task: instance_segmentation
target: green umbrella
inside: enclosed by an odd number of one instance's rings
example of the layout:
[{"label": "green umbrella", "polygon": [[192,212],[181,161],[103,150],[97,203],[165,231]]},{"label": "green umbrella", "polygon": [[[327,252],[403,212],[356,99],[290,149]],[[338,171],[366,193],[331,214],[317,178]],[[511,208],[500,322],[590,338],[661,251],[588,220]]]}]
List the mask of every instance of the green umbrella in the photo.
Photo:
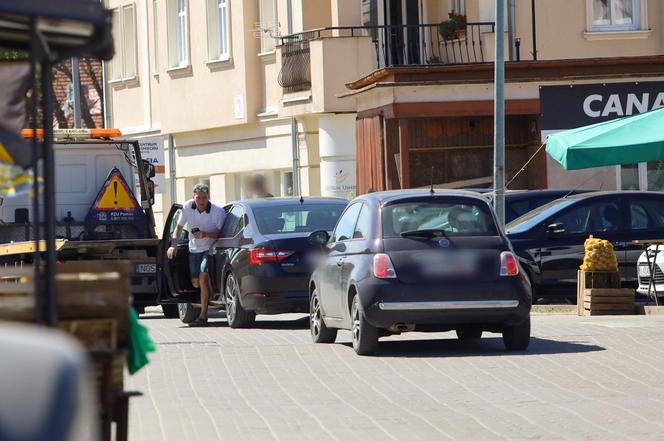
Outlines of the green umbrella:
[{"label": "green umbrella", "polygon": [[631,164],[651,161],[664,160],[664,108],[636,115],[555,133],[548,137],[546,151],[567,170],[573,170],[623,164]]}]

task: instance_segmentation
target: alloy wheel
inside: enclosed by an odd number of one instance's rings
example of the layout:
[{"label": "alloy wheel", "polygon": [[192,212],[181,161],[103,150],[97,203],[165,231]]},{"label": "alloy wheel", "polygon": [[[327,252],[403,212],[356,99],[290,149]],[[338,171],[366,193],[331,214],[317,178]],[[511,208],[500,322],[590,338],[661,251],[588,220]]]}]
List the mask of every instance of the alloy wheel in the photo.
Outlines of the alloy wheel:
[{"label": "alloy wheel", "polygon": [[320,303],[317,295],[312,296],[312,304],[310,316],[311,324],[310,328],[313,336],[316,337],[320,334],[321,328],[321,319],[322,321]]},{"label": "alloy wheel", "polygon": [[360,332],[361,332],[360,313],[359,308],[357,308],[356,304],[353,304],[352,313],[352,318],[353,322],[352,325],[352,337],[354,343],[359,344],[360,338],[361,337]]},{"label": "alloy wheel", "polygon": [[235,279],[233,275],[229,275],[226,284],[225,294],[226,296],[226,312],[227,320],[233,321],[236,313],[236,304],[237,300],[236,291],[236,283]]}]

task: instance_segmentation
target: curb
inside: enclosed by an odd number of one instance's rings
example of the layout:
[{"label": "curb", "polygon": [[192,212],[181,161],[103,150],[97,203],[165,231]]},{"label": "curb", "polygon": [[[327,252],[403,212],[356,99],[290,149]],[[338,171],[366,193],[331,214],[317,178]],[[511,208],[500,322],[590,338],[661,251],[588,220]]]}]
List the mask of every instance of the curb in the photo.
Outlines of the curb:
[{"label": "curb", "polygon": [[552,314],[571,315],[575,315],[577,311],[576,305],[533,305],[531,310],[531,314],[537,314],[548,315]]}]

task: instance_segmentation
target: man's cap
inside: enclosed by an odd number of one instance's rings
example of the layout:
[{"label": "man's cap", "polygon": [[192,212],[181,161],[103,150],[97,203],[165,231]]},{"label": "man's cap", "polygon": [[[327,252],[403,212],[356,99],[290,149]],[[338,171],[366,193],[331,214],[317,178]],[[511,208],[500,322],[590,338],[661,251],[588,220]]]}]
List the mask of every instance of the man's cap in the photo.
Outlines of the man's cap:
[{"label": "man's cap", "polygon": [[199,183],[194,186],[193,191],[195,193],[209,193],[209,187],[207,184],[201,183]]}]

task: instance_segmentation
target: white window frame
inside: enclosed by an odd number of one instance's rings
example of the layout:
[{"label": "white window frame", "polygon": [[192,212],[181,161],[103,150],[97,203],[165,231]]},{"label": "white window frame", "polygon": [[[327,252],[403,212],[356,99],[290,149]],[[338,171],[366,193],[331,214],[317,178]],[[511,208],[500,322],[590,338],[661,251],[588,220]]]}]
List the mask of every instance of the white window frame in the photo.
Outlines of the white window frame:
[{"label": "white window frame", "polygon": [[190,41],[189,34],[190,30],[189,23],[189,0],[167,0],[167,19],[168,49],[168,67],[167,72],[178,71],[189,68],[191,63],[190,56]]},{"label": "white window frame", "polygon": [[[261,33],[260,42],[260,55],[274,53],[276,49],[276,44],[273,37],[268,33],[263,32],[263,29],[268,29],[276,32],[278,27],[278,21],[277,0],[259,0],[259,13]],[[272,6],[273,16],[266,22],[263,9],[264,2],[271,2]],[[266,44],[269,40],[270,44]]]},{"label": "white window frame", "polygon": [[292,170],[282,170],[280,173],[280,192],[282,197],[293,196],[294,196],[294,192],[293,195],[288,195],[287,190],[288,190],[287,185],[287,177],[290,173],[291,177],[291,188],[294,185],[293,172]]},{"label": "white window frame", "polygon": [[154,52],[153,61],[154,75],[159,75],[159,44],[158,21],[158,0],[153,0],[152,3],[153,8],[152,11],[153,17],[152,24],[153,42]]},{"label": "white window frame", "polygon": [[[122,5],[112,10],[113,17],[117,16],[116,22],[114,26],[118,32],[113,35],[114,44],[116,53],[109,65],[110,75],[109,83],[114,84],[135,81],[138,77],[138,53],[136,15],[136,8],[134,2]],[[130,30],[130,25],[133,30],[133,39],[127,41],[127,35]],[[129,23],[126,19],[126,11],[131,11],[131,18]],[[128,56],[129,43],[132,47],[132,55]]]},{"label": "white window frame", "polygon": [[231,17],[230,0],[207,0],[208,38],[208,63],[212,63],[222,61],[229,61],[231,58]]},{"label": "white window frame", "polygon": [[648,30],[647,13],[647,0],[631,0],[633,3],[633,23],[628,25],[616,24],[613,21],[616,0],[609,0],[611,9],[610,19],[612,23],[604,25],[598,25],[594,23],[594,0],[586,0],[587,18],[587,33],[600,33],[623,32],[635,32]]}]

